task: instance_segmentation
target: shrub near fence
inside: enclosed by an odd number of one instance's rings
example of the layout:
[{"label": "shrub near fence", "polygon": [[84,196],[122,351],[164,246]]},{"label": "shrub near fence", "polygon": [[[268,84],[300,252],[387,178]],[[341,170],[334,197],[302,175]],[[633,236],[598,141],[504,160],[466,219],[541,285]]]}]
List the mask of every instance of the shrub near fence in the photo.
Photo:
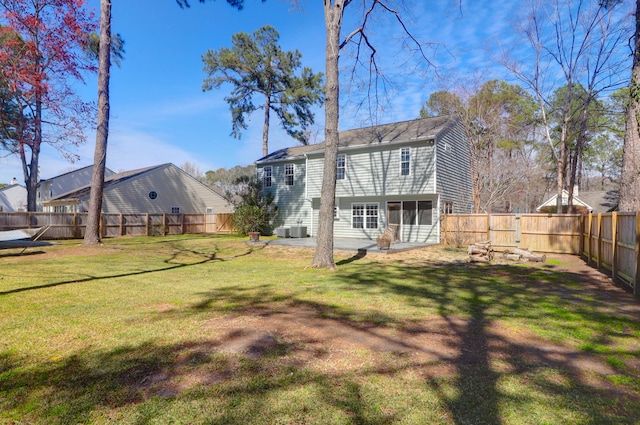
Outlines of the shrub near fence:
[{"label": "shrub near fence", "polygon": [[636,296],[640,295],[640,213],[612,213],[594,215],[554,214],[443,214],[441,224],[441,240],[443,244],[461,247],[480,241],[491,240],[495,249],[521,248],[539,252],[562,253],[579,255],[592,266],[608,271],[613,279],[628,287]]},{"label": "shrub near fence", "polygon": [[[152,236],[186,234],[228,234],[233,231],[232,222],[233,214],[102,214],[101,221],[101,237],[136,236]],[[41,238],[50,240],[59,239],[80,239],[84,237],[88,213],[78,213],[0,212],[0,231],[27,228],[49,227]]]}]

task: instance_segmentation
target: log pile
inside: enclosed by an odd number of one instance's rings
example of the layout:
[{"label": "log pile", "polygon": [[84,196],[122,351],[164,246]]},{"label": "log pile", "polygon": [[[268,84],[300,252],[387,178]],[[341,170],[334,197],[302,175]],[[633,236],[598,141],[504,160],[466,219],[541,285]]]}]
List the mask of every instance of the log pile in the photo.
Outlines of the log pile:
[{"label": "log pile", "polygon": [[488,263],[492,260],[494,256],[494,252],[491,246],[491,241],[486,241],[482,242],[477,242],[468,246],[468,253],[470,262],[484,262]]},{"label": "log pile", "polygon": [[508,260],[515,261],[522,261],[545,262],[547,257],[543,254],[536,254],[526,249],[522,249],[514,248],[515,249],[506,250],[503,254],[504,258]]},{"label": "log pile", "polygon": [[[479,262],[490,263],[494,258],[494,251],[491,244],[491,241],[475,242],[468,247],[469,262]],[[514,248],[502,252],[501,257],[502,259],[510,261],[522,261],[545,262],[547,257],[543,254],[536,254],[529,250],[525,249]]]}]

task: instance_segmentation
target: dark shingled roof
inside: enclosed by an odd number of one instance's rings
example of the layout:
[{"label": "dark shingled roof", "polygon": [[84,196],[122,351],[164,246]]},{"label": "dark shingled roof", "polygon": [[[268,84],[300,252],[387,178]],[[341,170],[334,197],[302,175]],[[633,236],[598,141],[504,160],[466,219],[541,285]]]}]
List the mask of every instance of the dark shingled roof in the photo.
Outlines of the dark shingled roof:
[{"label": "dark shingled roof", "polygon": [[[420,140],[434,139],[440,133],[457,120],[452,114],[444,116],[426,118],[343,131],[339,135],[339,148],[366,146],[387,143],[399,143]],[[257,163],[278,161],[299,158],[310,153],[323,151],[325,142],[313,145],[291,147],[278,150],[258,160]]]}]

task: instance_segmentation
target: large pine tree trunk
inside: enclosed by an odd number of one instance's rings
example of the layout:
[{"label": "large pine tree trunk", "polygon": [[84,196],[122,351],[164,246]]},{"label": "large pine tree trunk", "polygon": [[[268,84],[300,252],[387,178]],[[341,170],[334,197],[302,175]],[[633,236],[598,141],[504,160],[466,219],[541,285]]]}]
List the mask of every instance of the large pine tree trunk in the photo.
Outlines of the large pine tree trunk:
[{"label": "large pine tree trunk", "polygon": [[336,0],[332,6],[331,1],[325,0],[324,10],[326,29],[326,80],[325,103],[325,146],[323,176],[320,204],[317,244],[312,266],[320,268],[335,268],[333,254],[335,187],[336,189],[336,169],[339,135],[338,131],[339,123],[339,55],[340,33],[342,22],[344,4],[343,0]]},{"label": "large pine tree trunk", "polygon": [[627,113],[626,132],[624,141],[622,173],[621,178],[619,211],[640,211],[640,129],[639,125],[640,103],[640,0],[636,0],[636,24],[634,46],[634,52],[632,72],[630,87],[631,95],[630,102]]},{"label": "large pine tree trunk", "polygon": [[89,245],[99,243],[101,239],[100,234],[100,220],[102,205],[108,136],[110,108],[109,96],[110,60],[111,48],[111,0],[100,0],[100,32],[99,55],[98,90],[98,120],[94,158],[94,164],[91,187],[87,226],[85,232],[84,243]]},{"label": "large pine tree trunk", "polygon": [[266,96],[264,115],[263,132],[262,155],[263,157],[268,155],[269,151],[268,146],[268,138],[270,118],[270,105],[271,101],[270,96]]}]

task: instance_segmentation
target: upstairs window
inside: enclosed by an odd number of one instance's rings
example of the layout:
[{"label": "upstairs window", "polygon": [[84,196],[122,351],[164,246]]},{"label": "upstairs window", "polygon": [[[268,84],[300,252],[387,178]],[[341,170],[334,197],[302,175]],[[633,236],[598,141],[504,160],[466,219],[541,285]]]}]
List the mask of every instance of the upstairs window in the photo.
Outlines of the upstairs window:
[{"label": "upstairs window", "polygon": [[410,175],[411,159],[411,153],[410,148],[402,148],[400,152],[400,175],[402,176],[406,176]]},{"label": "upstairs window", "polygon": [[271,187],[272,185],[272,167],[270,166],[265,166],[263,169],[263,187]]},{"label": "upstairs window", "polygon": [[294,185],[294,173],[295,167],[294,169],[294,164],[285,164],[285,171],[284,175],[285,183],[286,185],[290,186]]},{"label": "upstairs window", "polygon": [[336,180],[340,180],[345,179],[346,175],[346,156],[343,154],[338,154],[337,159]]}]

